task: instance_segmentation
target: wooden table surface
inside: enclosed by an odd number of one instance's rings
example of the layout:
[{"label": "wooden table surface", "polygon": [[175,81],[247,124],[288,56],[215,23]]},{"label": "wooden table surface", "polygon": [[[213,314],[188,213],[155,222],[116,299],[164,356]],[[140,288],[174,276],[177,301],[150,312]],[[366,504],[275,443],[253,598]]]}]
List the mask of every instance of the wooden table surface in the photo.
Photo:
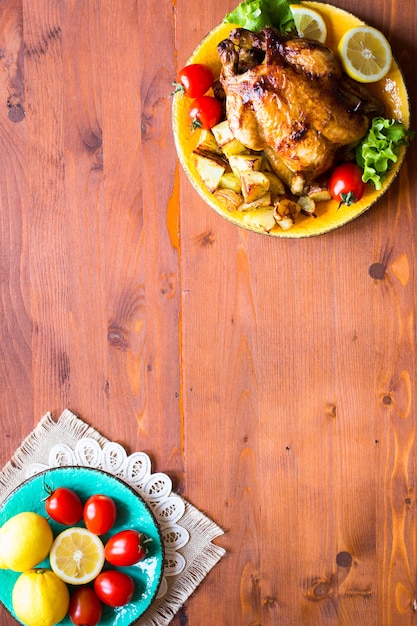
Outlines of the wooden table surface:
[{"label": "wooden table surface", "polygon": [[[157,3],[123,0],[1,0],[0,9],[0,446],[2,466],[48,410],[57,418],[66,407],[131,452],[142,449],[151,456],[154,470],[170,474],[176,490],[226,531],[216,542],[228,551],[173,620],[175,626],[336,626],[404,626],[417,623],[416,455],[416,276],[415,233],[417,226],[416,143],[410,148],[403,168],[386,195],[364,215],[336,232],[306,240],[273,239],[235,227],[207,207],[190,185],[178,162],[171,129],[171,82],[200,39],[236,5],[232,0],[161,0]],[[387,33],[408,85],[412,105],[416,98],[417,26],[416,3],[410,0],[334,0],[334,4],[352,12]],[[0,609],[1,625],[14,621]]]}]

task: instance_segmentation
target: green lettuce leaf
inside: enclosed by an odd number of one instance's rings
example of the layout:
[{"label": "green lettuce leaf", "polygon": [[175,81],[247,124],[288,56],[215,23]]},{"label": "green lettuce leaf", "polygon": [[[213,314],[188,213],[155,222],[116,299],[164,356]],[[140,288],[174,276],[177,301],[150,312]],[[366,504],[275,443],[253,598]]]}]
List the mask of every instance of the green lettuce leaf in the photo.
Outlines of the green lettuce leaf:
[{"label": "green lettuce leaf", "polygon": [[243,0],[235,10],[225,16],[224,21],[235,24],[252,31],[258,31],[268,26],[274,27],[285,33],[297,30],[296,29],[292,13],[290,7],[291,3],[287,0]]},{"label": "green lettuce leaf", "polygon": [[355,157],[357,164],[363,169],[363,174],[362,178],[364,182],[372,182],[377,190],[381,189],[382,184],[393,164],[397,162],[401,146],[407,146],[414,136],[415,133],[406,129],[402,123],[393,119],[388,119],[381,117],[374,118],[366,136],[356,148],[355,153]]}]

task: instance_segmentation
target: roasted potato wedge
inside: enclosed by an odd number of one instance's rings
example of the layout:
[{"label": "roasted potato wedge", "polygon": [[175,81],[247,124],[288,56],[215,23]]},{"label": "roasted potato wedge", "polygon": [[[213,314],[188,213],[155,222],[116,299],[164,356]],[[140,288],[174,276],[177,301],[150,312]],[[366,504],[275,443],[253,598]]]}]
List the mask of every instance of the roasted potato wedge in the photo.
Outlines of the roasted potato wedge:
[{"label": "roasted potato wedge", "polygon": [[285,188],[284,184],[280,178],[273,172],[267,171],[263,171],[264,175],[268,178],[270,184],[269,189],[270,192],[275,195],[280,196],[285,194]]},{"label": "roasted potato wedge", "polygon": [[240,172],[240,176],[242,188],[242,193],[245,203],[250,203],[260,198],[269,190],[270,182],[267,176],[262,172],[254,170],[244,170]]},{"label": "roasted potato wedge", "polygon": [[275,227],[277,223],[274,216],[274,207],[270,206],[272,207],[252,210],[245,213],[243,220],[244,223],[251,226],[268,233]]},{"label": "roasted potato wedge", "polygon": [[282,230],[287,230],[293,226],[301,208],[299,204],[287,198],[282,198],[276,203],[274,213],[274,217],[276,221]]},{"label": "roasted potato wedge", "polygon": [[194,152],[193,155],[193,160],[197,171],[208,190],[212,193],[217,189],[220,181],[227,167],[227,163],[221,158],[214,155],[204,155]]},{"label": "roasted potato wedge", "polygon": [[250,152],[242,143],[235,139],[222,146],[222,152],[228,157],[234,155],[245,154],[249,154]]},{"label": "roasted potato wedge", "polygon": [[229,211],[233,211],[238,209],[241,204],[243,200],[242,196],[234,191],[230,189],[218,189],[214,192],[214,196],[224,204]]},{"label": "roasted potato wedge", "polygon": [[212,128],[211,130],[217,143],[220,148],[234,140],[235,138],[229,126],[228,120],[224,120]]},{"label": "roasted potato wedge", "polygon": [[301,208],[301,209],[305,214],[312,215],[315,213],[316,208],[316,204],[314,200],[314,199],[307,195],[306,196],[302,196],[297,199],[297,203]]},{"label": "roasted potato wedge", "polygon": [[331,195],[327,185],[313,185],[307,191],[307,196],[316,202],[327,201],[331,199]]},{"label": "roasted potato wedge", "polygon": [[238,206],[238,211],[247,211],[261,207],[273,206],[271,195],[270,191],[268,191],[263,195],[250,203],[244,202]]},{"label": "roasted potato wedge", "polygon": [[219,147],[226,156],[230,157],[231,155],[246,154],[250,153],[249,149],[236,139],[231,131],[227,119],[212,128],[212,133]]},{"label": "roasted potato wedge", "polygon": [[221,178],[219,184],[219,188],[224,189],[229,189],[234,191],[239,194],[241,190],[241,182],[240,178],[236,176],[233,172],[225,172]]},{"label": "roasted potato wedge", "polygon": [[200,133],[197,143],[193,151],[195,153],[206,155],[211,154],[222,156],[222,152],[212,132],[209,130],[202,129]]},{"label": "roasted potato wedge", "polygon": [[262,163],[262,155],[246,154],[240,154],[238,155],[231,155],[229,159],[229,163],[232,170],[235,175],[240,177],[241,173],[250,170],[256,171],[260,171]]}]

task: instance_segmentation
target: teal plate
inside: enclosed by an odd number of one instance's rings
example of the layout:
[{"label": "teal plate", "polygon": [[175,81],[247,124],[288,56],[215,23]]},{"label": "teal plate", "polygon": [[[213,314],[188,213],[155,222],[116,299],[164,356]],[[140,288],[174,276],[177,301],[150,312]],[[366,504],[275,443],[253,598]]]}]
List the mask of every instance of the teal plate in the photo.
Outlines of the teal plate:
[{"label": "teal plate", "polygon": [[[24,511],[33,511],[47,518],[44,500],[46,496],[45,484],[54,489],[65,486],[75,490],[83,502],[87,500],[89,496],[100,493],[112,497],[116,503],[118,514],[115,525],[109,532],[101,537],[104,544],[114,534],[125,529],[135,529],[147,535],[152,541],[148,544],[149,550],[147,557],[134,566],[114,568],[129,574],[135,582],[135,592],[131,601],[123,607],[114,608],[103,605],[103,615],[99,626],[127,626],[136,622],[150,606],[156,595],[162,579],[164,555],[163,543],[158,525],[148,505],[134,489],[120,479],[100,470],[81,467],[63,467],[44,471],[27,480],[9,495],[2,505],[0,511],[0,526],[12,516]],[[12,589],[19,574],[8,570],[0,570],[0,601],[16,620],[11,601]],[[49,519],[54,537],[67,527]],[[67,616],[60,624],[67,626],[74,626]],[[50,567],[48,558],[36,567]],[[71,594],[77,587],[68,585]],[[78,526],[84,526],[81,521]]]}]

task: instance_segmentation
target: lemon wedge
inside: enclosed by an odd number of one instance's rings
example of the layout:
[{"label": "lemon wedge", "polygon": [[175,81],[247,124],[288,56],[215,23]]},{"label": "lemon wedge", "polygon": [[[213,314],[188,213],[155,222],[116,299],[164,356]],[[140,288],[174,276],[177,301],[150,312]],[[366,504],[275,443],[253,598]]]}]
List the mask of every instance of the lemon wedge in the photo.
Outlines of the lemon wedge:
[{"label": "lemon wedge", "polygon": [[298,34],[301,37],[315,40],[323,43],[326,41],[327,33],[327,29],[326,24],[322,16],[317,11],[303,6],[291,5],[291,9]]},{"label": "lemon wedge", "polygon": [[342,37],[338,46],[338,50],[345,72],[352,78],[359,82],[366,83],[376,82],[386,76],[390,69],[392,60],[392,51],[389,43],[383,34],[378,30],[369,26],[364,25],[355,27],[347,31]]},{"label": "lemon wedge", "polygon": [[98,576],[103,566],[105,558],[103,544],[100,538],[86,529],[81,527],[72,527],[65,530],[56,537],[52,545],[50,553],[50,560],[51,568],[60,579],[69,584],[79,585],[88,583]]}]

